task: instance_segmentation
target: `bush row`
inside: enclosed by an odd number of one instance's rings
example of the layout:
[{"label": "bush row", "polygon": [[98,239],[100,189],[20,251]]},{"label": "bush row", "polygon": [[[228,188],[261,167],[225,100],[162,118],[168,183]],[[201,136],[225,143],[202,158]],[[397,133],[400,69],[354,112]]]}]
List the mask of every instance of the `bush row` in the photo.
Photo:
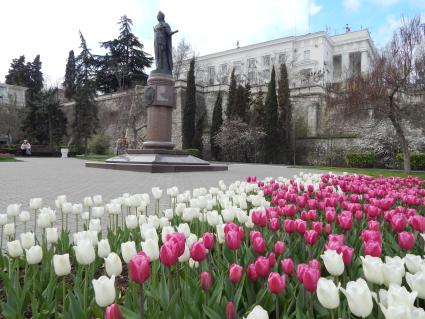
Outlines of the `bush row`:
[{"label": "bush row", "polygon": [[[368,152],[350,152],[345,157],[346,163],[348,167],[363,168],[371,168],[375,166],[376,161],[376,157],[374,153]],[[425,153],[411,153],[411,170],[425,170]],[[403,167],[403,161],[404,157],[402,153],[396,154],[396,160],[400,163],[400,167]]]}]

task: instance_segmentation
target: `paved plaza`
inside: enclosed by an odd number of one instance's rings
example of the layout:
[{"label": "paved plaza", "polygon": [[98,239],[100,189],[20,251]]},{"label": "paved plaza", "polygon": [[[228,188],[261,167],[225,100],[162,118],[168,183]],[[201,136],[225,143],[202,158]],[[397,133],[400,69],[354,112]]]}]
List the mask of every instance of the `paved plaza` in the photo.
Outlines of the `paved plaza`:
[{"label": "paved plaza", "polygon": [[151,188],[157,186],[165,190],[169,187],[176,186],[182,191],[200,187],[206,187],[217,186],[219,180],[223,180],[226,184],[243,179],[249,175],[255,175],[261,179],[268,176],[279,177],[277,176],[291,177],[301,170],[278,165],[242,164],[229,164],[229,170],[221,172],[162,173],[156,174],[138,172],[120,171],[92,168],[86,168],[83,160],[72,158],[63,159],[59,158],[22,158],[20,162],[8,162],[0,163],[0,211],[4,213],[8,204],[15,203],[23,203],[23,209],[28,208],[30,198],[43,197],[43,205],[54,207],[54,201],[58,195],[66,194],[69,202],[80,203],[85,196],[101,194],[105,202],[126,192],[131,193],[151,193]]}]

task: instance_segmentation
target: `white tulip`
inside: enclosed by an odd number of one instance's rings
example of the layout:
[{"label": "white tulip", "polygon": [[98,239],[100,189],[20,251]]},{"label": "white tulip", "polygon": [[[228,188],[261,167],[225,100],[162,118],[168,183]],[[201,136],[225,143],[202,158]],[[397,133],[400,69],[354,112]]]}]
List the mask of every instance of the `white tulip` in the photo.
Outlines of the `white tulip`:
[{"label": "white tulip", "polygon": [[99,241],[98,246],[98,257],[102,258],[106,258],[111,252],[111,250],[110,245],[107,239],[103,239]]},{"label": "white tulip", "polygon": [[334,309],[338,307],[340,302],[339,295],[339,287],[336,287],[333,281],[322,277],[322,278],[319,279],[317,286],[317,296],[320,303],[324,308],[330,309]]},{"label": "white tulip", "polygon": [[73,207],[72,203],[66,202],[62,204],[62,210],[64,214],[71,214],[73,211]]},{"label": "white tulip", "polygon": [[417,319],[425,319],[425,310],[422,308],[417,308],[415,307],[412,311],[412,318]]},{"label": "white tulip", "polygon": [[5,236],[11,236],[15,235],[15,224],[13,223],[7,223],[9,224],[5,224],[4,227],[3,231]]},{"label": "white tulip", "polygon": [[137,216],[135,215],[127,215],[126,218],[126,225],[128,229],[134,229],[138,227],[138,223]]},{"label": "white tulip", "polygon": [[326,250],[321,256],[321,257],[328,272],[333,276],[340,276],[344,271],[344,265],[342,253],[338,254],[335,250]]},{"label": "white tulip", "polygon": [[174,233],[175,232],[173,227],[171,226],[166,226],[162,228],[161,237],[163,243],[165,243],[167,236],[168,235],[170,235]]},{"label": "white tulip", "polygon": [[401,285],[402,281],[403,276],[404,277],[405,273],[404,260],[398,256],[394,257],[390,257],[386,256],[385,259],[386,262],[382,265],[382,269],[384,280],[385,285],[387,286],[391,283],[398,284],[396,285]]},{"label": "white tulip", "polygon": [[407,291],[407,289],[403,286],[399,286],[395,284],[390,284],[386,297],[387,305],[392,306],[400,306],[404,305],[406,306],[411,310],[413,309],[415,300],[417,296],[417,292],[413,292],[411,293]]},{"label": "white tulip", "polygon": [[47,228],[45,229],[46,235],[46,239],[47,243],[54,244],[56,244],[58,241],[58,233],[57,228]]},{"label": "white tulip", "polygon": [[406,255],[404,258],[406,266],[409,272],[414,274],[420,271],[422,266],[425,265],[425,261],[421,258],[421,256],[410,254],[406,254]]},{"label": "white tulip", "polygon": [[374,283],[380,285],[384,283],[383,266],[383,264],[382,260],[378,257],[373,257],[369,255],[365,256],[367,257],[360,256],[362,263],[363,272],[366,278],[369,282]]},{"label": "white tulip", "polygon": [[92,198],[88,196],[89,197],[84,197],[83,202],[86,207],[92,207],[94,204]]},{"label": "white tulip", "polygon": [[25,223],[29,221],[30,221],[31,217],[30,212],[28,211],[22,211],[19,215],[19,219],[20,221]]},{"label": "white tulip", "polygon": [[120,275],[122,272],[122,263],[120,258],[117,253],[111,252],[105,259],[105,269],[109,277],[116,276]]},{"label": "white tulip", "polygon": [[177,203],[175,211],[177,216],[181,216],[182,215],[185,208],[186,208],[186,204],[184,203]]},{"label": "white tulip", "polygon": [[162,228],[170,225],[170,224],[169,220],[165,217],[161,217],[159,220],[160,228]]},{"label": "white tulip", "polygon": [[[66,202],[67,202],[67,198],[66,195],[59,195],[56,200],[58,203],[62,204]],[[59,206],[58,208],[60,208]]]},{"label": "white tulip", "polygon": [[181,263],[189,261],[190,257],[190,252],[189,248],[187,244],[185,244],[185,249],[183,254],[179,257],[178,256],[178,261]]},{"label": "white tulip", "polygon": [[88,212],[83,212],[81,215],[82,220],[83,220],[85,221],[90,219],[90,213]]},{"label": "white tulip", "polygon": [[139,216],[139,225],[141,226],[143,224],[148,224],[147,216],[142,214],[140,215]]},{"label": "white tulip", "polygon": [[211,211],[209,211],[205,214],[207,214],[207,221],[210,226],[214,227],[218,225],[220,221],[219,219],[219,215],[217,211],[215,210]]},{"label": "white tulip", "polygon": [[158,187],[154,187],[153,189],[152,187],[152,194],[156,200],[159,200],[162,196],[163,191],[159,188]]},{"label": "white tulip", "polygon": [[100,219],[94,218],[96,219],[91,219],[89,223],[89,229],[90,231],[94,231],[98,233],[99,232],[102,230],[102,227]]},{"label": "white tulip", "polygon": [[90,240],[79,240],[77,246],[74,246],[76,257],[78,264],[83,265],[88,265],[92,263],[95,259],[96,257],[94,248]]},{"label": "white tulip", "polygon": [[98,280],[93,279],[92,282],[95,293],[95,299],[97,304],[101,307],[106,307],[110,305],[114,302],[116,295],[116,293],[114,285],[115,279],[115,275],[110,278],[106,276],[101,276]]},{"label": "white tulip", "polygon": [[102,197],[102,195],[94,195],[93,198],[93,202],[95,206],[101,206],[103,202]]},{"label": "white tulip", "polygon": [[121,213],[121,205],[117,203],[110,203],[105,206],[108,213],[113,215],[117,215]]},{"label": "white tulip", "polygon": [[50,213],[46,211],[43,211],[38,215],[37,220],[37,225],[41,228],[45,228],[50,227],[51,223],[51,217]]},{"label": "white tulip", "polygon": [[26,258],[27,262],[29,265],[38,264],[41,262],[43,256],[42,249],[39,245],[34,246],[30,247],[32,248],[26,249]]},{"label": "white tulip", "polygon": [[196,242],[198,241],[198,237],[195,234],[191,233],[189,237],[186,240],[186,244],[187,244],[189,248]]},{"label": "white tulip", "polygon": [[19,240],[15,240],[13,241],[7,242],[7,247],[8,253],[10,257],[15,258],[19,257],[23,255],[23,250]]},{"label": "white tulip", "polygon": [[127,242],[121,243],[121,254],[125,262],[128,264],[131,259],[137,254],[135,243],[134,241],[129,241]]},{"label": "white tulip", "polygon": [[73,214],[78,215],[82,213],[83,212],[83,208],[82,204],[73,204],[72,208],[72,212]]},{"label": "white tulip", "polygon": [[21,204],[11,204],[7,206],[7,210],[6,211],[8,216],[13,217],[15,217],[19,215],[21,207]]},{"label": "white tulip", "polygon": [[187,207],[189,208],[184,208],[183,211],[182,216],[182,220],[186,222],[191,222],[194,218],[195,217],[194,213],[194,209],[191,207]]},{"label": "white tulip", "polygon": [[8,215],[6,214],[0,214],[0,226],[5,226],[3,225],[7,224],[8,220]]},{"label": "white tulip", "polygon": [[236,212],[236,216],[240,224],[245,224],[249,219],[247,212],[243,210],[239,209],[237,209]]},{"label": "white tulip", "polygon": [[222,223],[221,225],[217,225],[216,228],[218,242],[221,244],[225,242],[224,226]]},{"label": "white tulip", "polygon": [[[379,304],[380,307],[385,317],[385,319],[402,319],[407,318],[405,319],[410,319],[412,318],[411,313],[412,315],[412,311],[405,305],[390,305],[387,309],[383,304]],[[412,317],[415,318],[417,317]]]},{"label": "white tulip", "polygon": [[269,319],[269,316],[266,310],[263,309],[260,305],[256,305],[246,318],[247,319]]},{"label": "white tulip", "polygon": [[199,266],[199,262],[196,261],[191,258],[189,260],[189,267],[192,268],[198,268]]},{"label": "white tulip", "polygon": [[167,218],[169,220],[171,220],[172,219],[174,214],[173,209],[165,209],[163,212],[163,213],[166,219]]},{"label": "white tulip", "polygon": [[96,218],[100,218],[104,215],[105,209],[103,206],[94,206],[96,207],[92,207],[91,213],[91,217]]},{"label": "white tulip", "polygon": [[150,239],[154,239],[152,240],[158,241],[159,239],[157,232],[154,228],[150,227],[152,228],[146,228],[146,230],[144,232],[144,238],[145,240]]},{"label": "white tulip", "polygon": [[177,232],[182,233],[184,234],[187,239],[189,237],[191,233],[189,225],[186,223],[182,223],[180,224],[179,224],[177,228]]},{"label": "white tulip", "polygon": [[148,239],[144,242],[141,242],[142,250],[150,259],[150,261],[154,261],[158,259],[159,259],[159,248],[158,241],[156,241],[153,239]]},{"label": "white tulip", "polygon": [[25,232],[27,233],[21,233],[20,236],[21,244],[23,249],[28,249],[35,245],[35,237],[34,233],[30,232]]},{"label": "white tulip", "polygon": [[82,231],[73,234],[73,238],[74,244],[78,244],[81,240],[86,240],[90,241],[93,246],[96,246],[98,242],[98,235],[97,231],[92,231],[88,230],[90,231]]},{"label": "white tulip", "polygon": [[69,256],[69,254],[65,254],[61,255],[55,255],[53,256],[53,260],[54,270],[57,276],[63,276],[67,275],[71,273],[71,266]]},{"label": "white tulip", "polygon": [[160,224],[159,221],[159,220],[158,216],[154,215],[150,215],[148,218],[148,223],[152,225],[155,229],[158,229]]},{"label": "white tulip", "polygon": [[174,187],[168,188],[167,191],[167,195],[171,196],[172,197],[176,197],[178,194],[178,189],[175,185]]},{"label": "white tulip", "polygon": [[39,209],[42,207],[42,198],[33,198],[31,199],[30,200],[30,209],[34,210]]},{"label": "white tulip", "polygon": [[418,293],[418,298],[425,299],[425,270],[423,269],[415,274],[406,273],[406,280],[408,284],[412,291],[414,291]]},{"label": "white tulip", "polygon": [[360,278],[355,281],[351,281],[347,283],[346,289],[341,288],[339,289],[343,292],[347,299],[350,310],[356,316],[364,318],[370,315],[372,311],[373,307],[372,295],[367,285],[366,281]]},{"label": "white tulip", "polygon": [[234,220],[235,216],[235,214],[233,210],[231,209],[223,209],[222,214],[224,222],[232,222]]}]

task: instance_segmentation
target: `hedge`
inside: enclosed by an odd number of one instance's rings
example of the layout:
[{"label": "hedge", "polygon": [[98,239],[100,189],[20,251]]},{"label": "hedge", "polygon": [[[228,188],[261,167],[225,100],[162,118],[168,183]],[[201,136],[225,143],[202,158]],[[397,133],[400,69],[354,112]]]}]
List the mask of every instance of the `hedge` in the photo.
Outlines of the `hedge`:
[{"label": "hedge", "polygon": [[352,153],[348,153],[345,157],[346,162],[349,167],[360,168],[370,168],[374,166],[376,158],[375,154],[368,152],[350,152]]},{"label": "hedge", "polygon": [[198,149],[192,148],[194,149],[183,149],[183,151],[190,155],[194,156],[195,157],[200,157],[201,153],[200,155],[200,150]]},{"label": "hedge", "polygon": [[[411,169],[416,170],[425,170],[425,153],[411,153]],[[398,153],[396,156],[397,161],[401,162],[402,167],[403,165],[404,156],[403,153]]]}]

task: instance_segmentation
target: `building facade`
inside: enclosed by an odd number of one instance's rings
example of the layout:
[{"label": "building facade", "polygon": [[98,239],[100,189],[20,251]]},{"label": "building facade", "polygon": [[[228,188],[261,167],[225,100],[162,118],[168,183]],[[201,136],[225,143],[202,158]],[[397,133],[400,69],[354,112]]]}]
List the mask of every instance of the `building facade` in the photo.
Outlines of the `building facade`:
[{"label": "building facade", "polygon": [[27,88],[19,86],[0,83],[0,144],[10,144],[20,136],[20,124],[19,111],[25,107],[26,103],[25,93]]}]

